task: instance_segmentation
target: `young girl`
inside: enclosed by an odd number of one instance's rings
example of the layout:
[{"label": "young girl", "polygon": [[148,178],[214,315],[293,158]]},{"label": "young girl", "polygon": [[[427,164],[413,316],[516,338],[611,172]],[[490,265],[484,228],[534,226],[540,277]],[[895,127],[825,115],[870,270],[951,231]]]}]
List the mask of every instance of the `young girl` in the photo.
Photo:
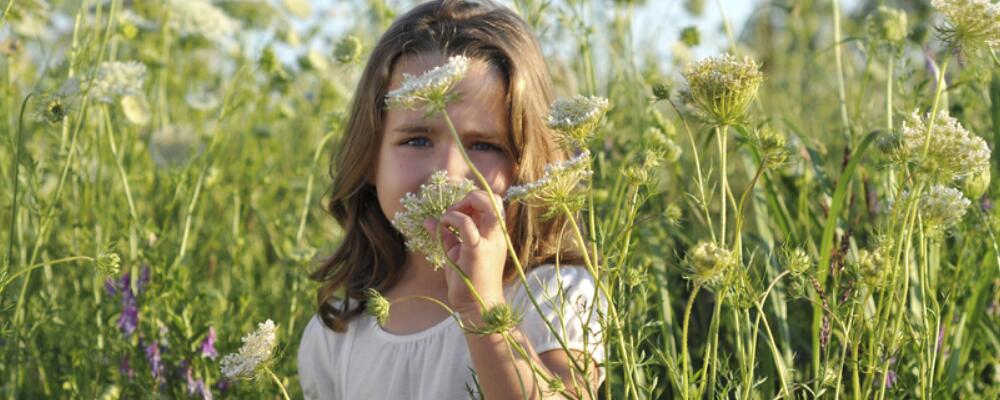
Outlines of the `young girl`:
[{"label": "young girl", "polygon": [[[507,250],[503,231],[491,206],[510,186],[539,180],[546,164],[569,158],[554,141],[543,120],[552,99],[551,82],[537,42],[526,23],[510,10],[486,0],[441,0],[424,3],[397,19],[375,46],[357,88],[346,132],[332,167],[333,183],[329,209],[344,229],[344,241],[333,255],[312,277],[322,283],[318,293],[318,312],[305,329],[298,354],[300,380],[305,397],[328,399],[381,399],[538,398],[588,398],[604,380],[602,335],[598,317],[607,307],[605,298],[597,295],[594,279],[567,250],[567,218],[541,218],[542,211],[515,203],[504,206],[504,221],[528,283],[526,289]],[[428,221],[427,228],[443,234],[445,226],[458,233],[450,253],[486,306],[505,304],[524,317],[509,333],[532,361],[511,347],[501,334],[469,334],[459,326],[484,326],[483,311],[467,284],[451,266],[435,270],[423,255],[409,250],[389,219],[403,209],[400,200],[407,192],[416,192],[434,171],[443,170],[452,178],[474,178],[462,154],[462,147],[497,197],[491,200],[485,190],[475,190],[457,203],[438,221]],[[418,76],[460,54],[470,59],[467,74],[451,89],[456,98],[445,107],[462,142],[453,141],[448,124],[440,114],[386,107],[386,93],[400,87],[406,75]],[[392,305],[383,325],[364,312],[368,289],[378,290]],[[527,290],[537,299],[538,309],[529,300]],[[441,302],[414,300],[417,295]],[[552,389],[565,388],[559,395]]]}]

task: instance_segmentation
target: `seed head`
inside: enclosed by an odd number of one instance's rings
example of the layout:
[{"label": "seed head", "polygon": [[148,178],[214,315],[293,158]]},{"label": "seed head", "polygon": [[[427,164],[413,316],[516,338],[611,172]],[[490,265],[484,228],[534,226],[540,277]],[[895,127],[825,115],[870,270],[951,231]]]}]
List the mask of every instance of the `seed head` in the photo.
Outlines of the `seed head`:
[{"label": "seed head", "polygon": [[737,262],[735,254],[729,250],[719,246],[715,243],[710,241],[702,241],[689,251],[686,257],[687,271],[687,278],[691,280],[696,284],[714,290],[718,290],[731,272],[736,268]]},{"label": "seed head", "polygon": [[336,45],[334,51],[334,58],[339,65],[347,64],[355,62],[359,59],[363,48],[361,41],[356,36],[347,36],[340,40]]},{"label": "seed head", "polygon": [[589,97],[578,95],[570,99],[557,100],[551,106],[547,118],[547,124],[549,128],[556,130],[559,141],[571,149],[586,149],[593,137],[594,130],[609,107],[608,99],[593,96]]},{"label": "seed head", "polygon": [[814,262],[807,252],[800,248],[799,247],[785,249],[782,254],[782,260],[785,266],[785,269],[796,275],[801,275],[813,269]]},{"label": "seed head", "polygon": [[1000,4],[994,4],[989,0],[932,0],[931,4],[938,12],[944,16],[945,21],[935,27],[940,38],[950,47],[954,50],[961,53],[971,53],[980,50],[995,51],[1000,49]]},{"label": "seed head", "polygon": [[708,58],[690,65],[684,70],[683,75],[688,82],[688,99],[698,112],[700,117],[717,126],[727,126],[740,123],[750,105],[756,97],[758,89],[763,79],[757,63],[748,56],[741,60],[729,54],[724,55]]},{"label": "seed head", "polygon": [[768,126],[762,128],[753,130],[749,138],[751,143],[761,155],[762,161],[767,168],[774,168],[786,162],[789,154],[786,137],[780,132]]},{"label": "seed head", "polygon": [[272,361],[274,350],[277,344],[277,328],[271,319],[259,324],[257,330],[242,338],[243,344],[238,353],[232,353],[225,356],[221,362],[221,372],[229,379],[246,379],[258,377],[262,368]]},{"label": "seed head", "polygon": [[106,252],[98,255],[96,262],[97,268],[102,275],[109,276],[117,275],[120,271],[121,263],[121,259],[116,253]]},{"label": "seed head", "polygon": [[980,172],[964,176],[964,177],[960,179],[961,189],[963,193],[967,198],[975,200],[983,196],[987,192],[991,179],[991,172],[990,168],[985,168]]},{"label": "seed head", "polygon": [[988,168],[991,151],[983,139],[969,132],[955,119],[949,116],[947,111],[941,110],[930,133],[930,143],[925,148],[928,132],[929,115],[922,118],[915,110],[903,123],[898,152],[895,158],[900,161],[907,161],[915,164],[917,172],[925,174],[937,183],[950,183],[958,178],[979,173]]},{"label": "seed head", "polygon": [[471,333],[483,336],[493,334],[507,332],[520,324],[523,315],[515,313],[507,303],[498,303],[486,309],[483,313],[482,318],[484,326],[478,327],[466,327],[465,330]]},{"label": "seed head", "polygon": [[590,151],[585,151],[571,159],[547,165],[544,170],[544,176],[537,181],[508,188],[505,198],[510,201],[523,203],[529,206],[545,210],[542,219],[548,219],[563,211],[562,207],[566,207],[570,212],[574,212],[582,208],[584,201],[584,193],[581,189],[581,183],[585,182],[592,174],[590,163]]},{"label": "seed head", "polygon": [[433,235],[424,228],[423,221],[429,218],[437,220],[445,213],[450,206],[462,199],[469,193],[475,190],[475,185],[469,179],[453,180],[449,179],[446,171],[435,171],[426,183],[422,184],[417,193],[407,193],[401,201],[405,211],[395,213],[392,223],[403,235],[406,239],[406,244],[409,249],[422,253],[435,268],[443,267],[447,261],[444,251],[438,244]]},{"label": "seed head", "polygon": [[417,109],[426,102],[428,115],[443,110],[448,101],[453,97],[449,93],[465,76],[469,67],[470,59],[464,56],[451,56],[446,64],[436,67],[418,76],[403,74],[404,81],[400,87],[389,92],[386,96],[386,105],[391,108],[398,108]]},{"label": "seed head", "polygon": [[902,10],[892,8],[882,5],[866,18],[865,26],[870,42],[877,44],[883,44],[891,46],[898,46],[904,41],[908,33],[907,26],[907,18],[906,13]]},{"label": "seed head", "polygon": [[389,317],[390,306],[390,302],[376,290],[373,288],[369,288],[365,291],[367,299],[366,306],[366,312],[376,318],[379,325],[384,325]]}]

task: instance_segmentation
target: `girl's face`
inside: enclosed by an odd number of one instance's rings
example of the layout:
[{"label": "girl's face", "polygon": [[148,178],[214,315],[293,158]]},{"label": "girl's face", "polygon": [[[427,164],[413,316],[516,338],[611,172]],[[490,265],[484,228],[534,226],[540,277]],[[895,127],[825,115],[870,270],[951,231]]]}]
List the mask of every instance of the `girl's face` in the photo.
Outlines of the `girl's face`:
[{"label": "girl's face", "polygon": [[[439,113],[425,119],[425,109],[412,110],[393,108],[386,111],[383,134],[372,180],[375,185],[381,210],[388,219],[392,219],[397,211],[402,211],[401,199],[407,192],[416,192],[432,173],[438,170],[446,170],[449,176],[455,178],[467,178],[478,184],[473,172],[466,164],[458,146],[463,146],[475,166],[486,179],[495,193],[503,195],[512,182],[513,163],[506,155],[505,148],[509,134],[505,79],[500,71],[479,60],[472,59],[466,77],[455,86],[452,93],[458,93],[458,100],[448,104],[447,111],[461,139],[461,143],[456,143],[444,118]],[[420,54],[401,58],[395,65],[389,87],[390,91],[399,87],[403,81],[403,74],[418,75],[447,62],[446,58],[437,54]]]}]

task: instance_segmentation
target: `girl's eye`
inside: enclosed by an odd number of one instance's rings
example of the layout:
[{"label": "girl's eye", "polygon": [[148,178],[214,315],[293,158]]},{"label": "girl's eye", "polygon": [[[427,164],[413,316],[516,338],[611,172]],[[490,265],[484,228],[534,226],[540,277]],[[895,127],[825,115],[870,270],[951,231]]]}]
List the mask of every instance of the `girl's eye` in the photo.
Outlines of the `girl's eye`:
[{"label": "girl's eye", "polygon": [[471,149],[479,151],[502,151],[499,147],[490,143],[484,142],[476,142],[471,145]]},{"label": "girl's eye", "polygon": [[420,147],[429,146],[430,142],[427,138],[423,137],[417,137],[411,138],[406,140],[403,144],[412,146],[416,146]]}]

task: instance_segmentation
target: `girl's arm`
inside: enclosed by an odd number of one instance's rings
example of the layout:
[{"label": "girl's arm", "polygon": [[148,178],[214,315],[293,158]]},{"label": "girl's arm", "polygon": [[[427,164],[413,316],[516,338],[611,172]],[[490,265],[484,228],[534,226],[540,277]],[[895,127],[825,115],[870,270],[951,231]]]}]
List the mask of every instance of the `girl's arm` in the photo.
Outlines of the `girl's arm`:
[{"label": "girl's arm", "polygon": [[[465,336],[484,399],[542,399],[589,398],[588,392],[597,394],[598,378],[596,364],[586,379],[577,371],[573,371],[569,358],[561,350],[547,351],[542,357],[537,354],[518,327],[508,331],[514,341],[518,342],[541,373],[536,377],[529,362],[520,354],[509,346],[502,334],[493,334],[482,336],[469,332]],[[482,316],[477,308],[469,311],[459,310],[464,326],[484,326]],[[566,390],[563,394],[552,392],[549,381],[557,375]],[[578,359],[586,357],[584,353],[571,350],[572,355]],[[523,380],[525,393],[521,393],[521,384]],[[539,396],[539,388],[545,396]],[[585,389],[588,384],[592,390]]]}]

